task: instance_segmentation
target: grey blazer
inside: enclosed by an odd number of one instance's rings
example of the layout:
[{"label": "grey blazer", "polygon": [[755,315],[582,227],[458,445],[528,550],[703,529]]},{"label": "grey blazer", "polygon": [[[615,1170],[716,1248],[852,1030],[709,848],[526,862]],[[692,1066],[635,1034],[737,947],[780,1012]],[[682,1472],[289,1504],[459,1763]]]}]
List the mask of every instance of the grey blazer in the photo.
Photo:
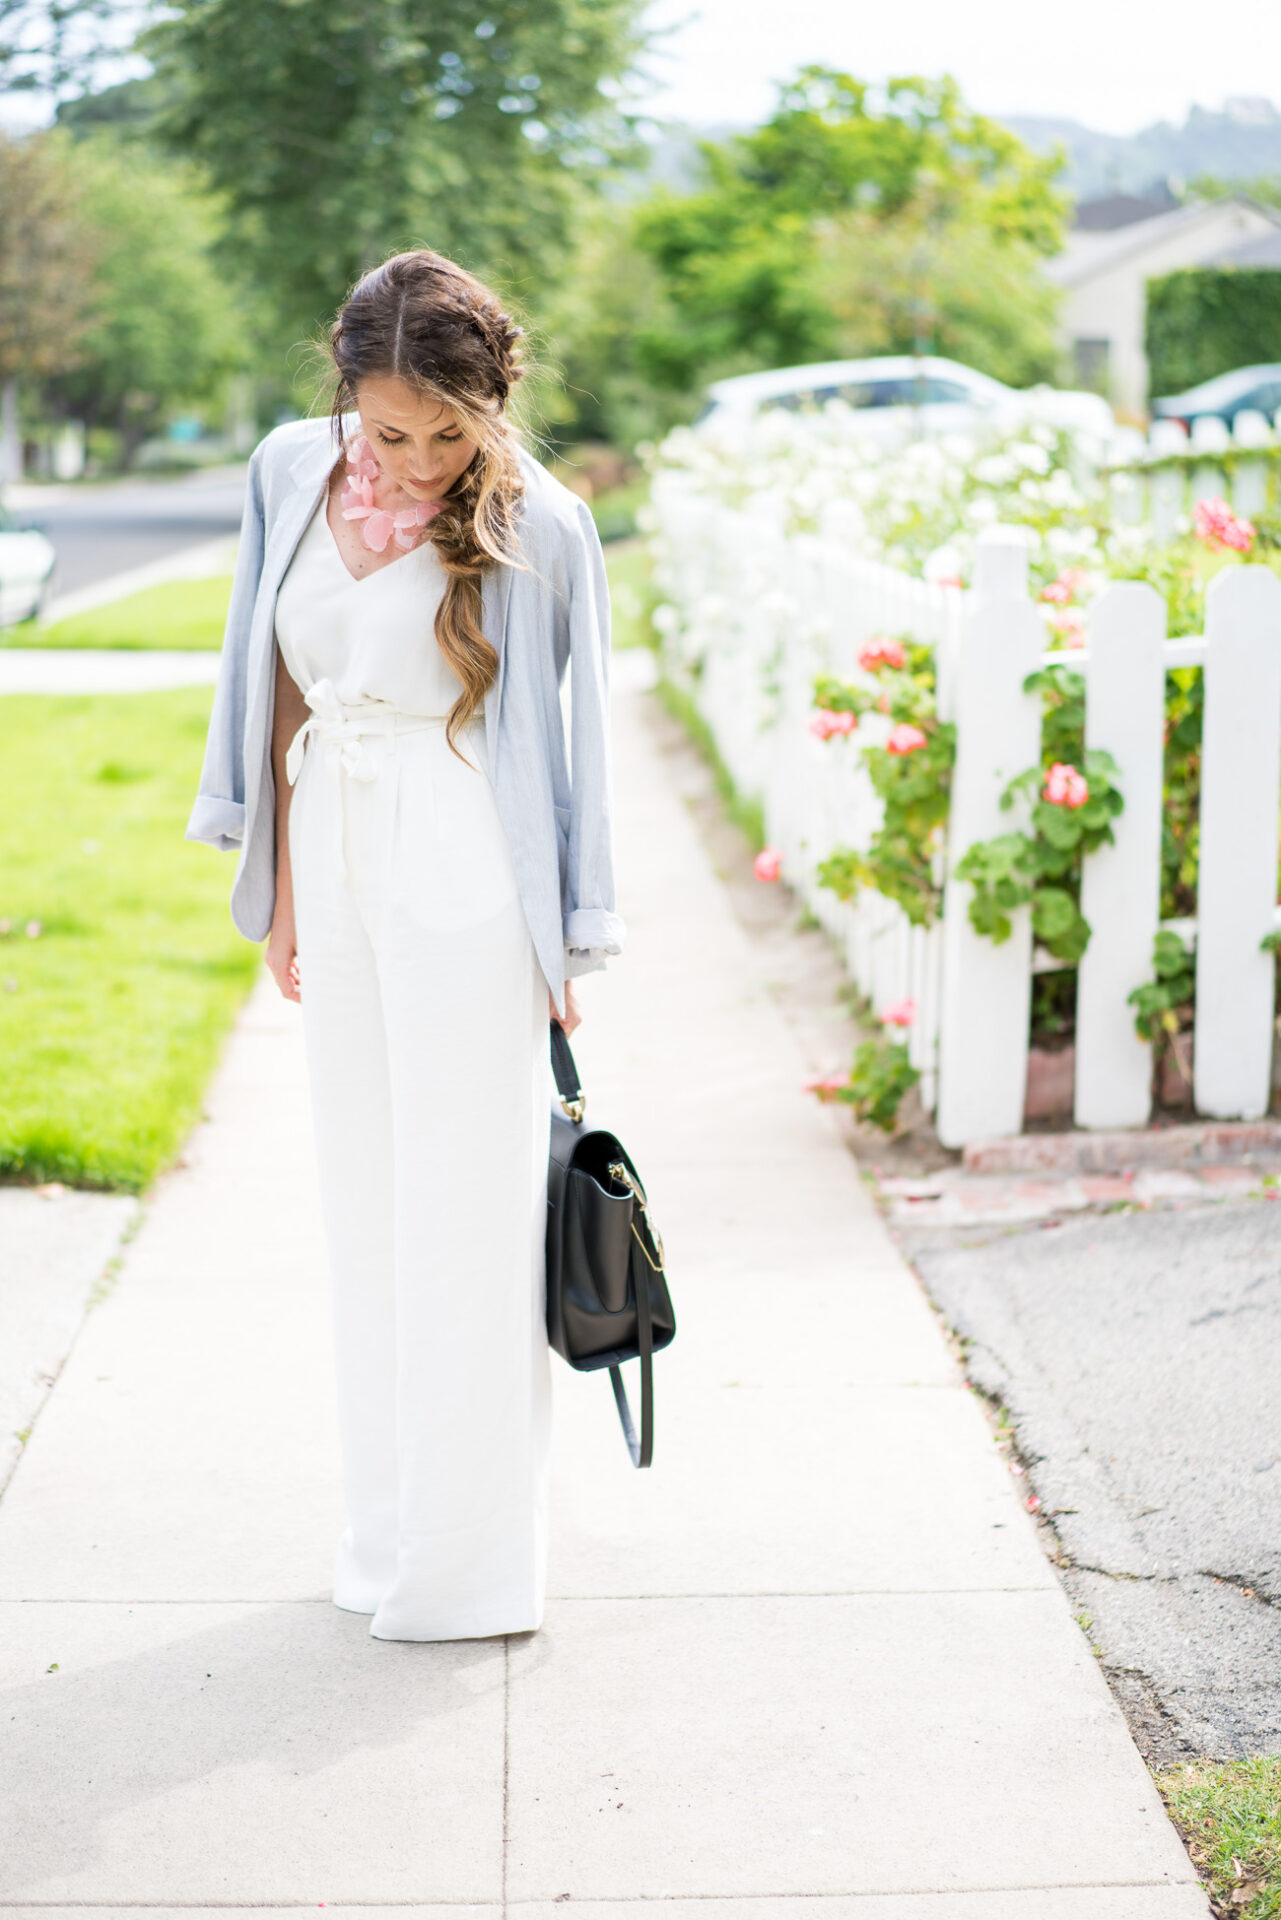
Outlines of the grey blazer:
[{"label": "grey blazer", "polygon": [[[483,575],[482,628],[499,656],[498,672],[483,706],[488,764],[535,950],[558,1009],[563,1012],[565,979],[600,967],[622,950],[626,927],[614,911],[608,728],[609,607],[603,553],[587,506],[522,450],[520,460],[526,488],[518,522],[521,569],[499,564]],[[251,454],[242,529],[201,778],[185,837],[240,853],[231,892],[231,917],[248,940],[264,940],[269,932],[275,904],[275,791],[270,756],[275,679],[275,604],[283,574],[323,494],[338,452],[327,416],[282,424],[267,434]],[[568,665],[571,718],[567,742],[559,693]]]}]

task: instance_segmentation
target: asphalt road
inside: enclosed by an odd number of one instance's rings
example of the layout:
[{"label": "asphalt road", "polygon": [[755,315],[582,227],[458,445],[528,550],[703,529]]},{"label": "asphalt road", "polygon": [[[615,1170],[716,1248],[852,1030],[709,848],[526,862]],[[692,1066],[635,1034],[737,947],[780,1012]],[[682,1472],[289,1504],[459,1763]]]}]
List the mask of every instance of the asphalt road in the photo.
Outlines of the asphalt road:
[{"label": "asphalt road", "polygon": [[5,491],[19,521],[40,527],[54,543],[58,555],[49,596],[64,594],[162,558],[175,551],[239,531],[243,503],[245,466],[241,464],[183,476],[52,486],[47,491],[28,484]]},{"label": "asphalt road", "polygon": [[1247,1201],[1185,1211],[1115,1214],[950,1242],[904,1241],[935,1303],[968,1344],[970,1379],[1010,1410],[1028,1477],[1061,1544],[1063,1574],[1142,1750],[1159,1766],[1195,1755],[1223,1758],[1281,1750],[1281,1204]]}]

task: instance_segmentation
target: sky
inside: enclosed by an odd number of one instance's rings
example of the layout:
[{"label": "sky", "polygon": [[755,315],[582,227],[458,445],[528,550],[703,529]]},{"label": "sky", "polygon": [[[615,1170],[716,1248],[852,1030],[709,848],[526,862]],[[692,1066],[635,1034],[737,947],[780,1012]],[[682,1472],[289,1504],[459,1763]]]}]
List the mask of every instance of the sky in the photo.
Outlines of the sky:
[{"label": "sky", "polygon": [[1218,110],[1228,96],[1268,96],[1281,105],[1281,0],[1237,0],[1216,16],[1199,0],[1076,0],[1051,6],[1043,0],[912,0],[909,5],[870,0],[653,0],[648,23],[677,28],[648,62],[661,83],[646,97],[646,111],[703,125],[756,123],[775,100],[773,82],[807,63],[828,64],[875,82],[895,74],[954,74],[969,105],[992,115],[1020,113],[1070,118],[1103,132],[1129,134],[1162,118],[1182,122],[1192,103]]},{"label": "sky", "polygon": [[[876,82],[895,74],[954,74],[969,105],[990,115],[1031,114],[1075,119],[1098,131],[1127,135],[1162,118],[1182,122],[1193,103],[1217,110],[1229,96],[1268,96],[1281,107],[1281,0],[1235,0],[1218,15],[1207,14],[1203,0],[1039,0],[760,0],[653,0],[646,17],[651,26],[672,29],[647,58],[654,77],[640,104],[655,116],[711,126],[757,124],[774,105],[775,83],[808,62],[831,65]],[[14,130],[47,122],[52,108],[46,101],[16,95],[0,104],[0,125]],[[116,0],[123,21],[137,10],[128,0]]]}]

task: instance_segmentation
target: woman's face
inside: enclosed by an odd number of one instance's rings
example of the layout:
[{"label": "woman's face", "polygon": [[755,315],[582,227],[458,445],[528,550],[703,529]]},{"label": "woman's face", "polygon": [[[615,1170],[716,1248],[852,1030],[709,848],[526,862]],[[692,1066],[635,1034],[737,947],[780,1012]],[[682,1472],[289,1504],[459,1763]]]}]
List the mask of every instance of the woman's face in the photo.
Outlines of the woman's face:
[{"label": "woman's face", "polygon": [[394,375],[362,380],[356,393],[356,403],[363,431],[381,468],[413,498],[423,500],[440,499],[469,464],[477,450],[477,443],[464,437],[452,411],[433,396],[421,393]]}]

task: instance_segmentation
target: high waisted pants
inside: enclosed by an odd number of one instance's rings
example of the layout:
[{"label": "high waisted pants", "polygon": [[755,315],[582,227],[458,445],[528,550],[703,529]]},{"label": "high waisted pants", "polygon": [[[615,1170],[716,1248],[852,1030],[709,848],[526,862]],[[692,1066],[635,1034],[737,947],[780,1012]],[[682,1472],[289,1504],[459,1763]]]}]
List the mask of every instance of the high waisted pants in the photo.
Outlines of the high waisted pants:
[{"label": "high waisted pants", "polygon": [[533,1629],[541,1623],[546,1565],[546,1466],[550,1413],[543,1254],[548,1138],[547,991],[518,898],[514,868],[484,764],[483,733],[473,726],[458,741],[474,766],[455,759],[438,724],[371,735],[337,717],[308,740],[292,798],[289,828],[305,1038],[333,1301],[340,1437],[349,1523],[337,1547],[333,1601],[372,1618],[370,1633],[385,1639],[445,1640]]}]

